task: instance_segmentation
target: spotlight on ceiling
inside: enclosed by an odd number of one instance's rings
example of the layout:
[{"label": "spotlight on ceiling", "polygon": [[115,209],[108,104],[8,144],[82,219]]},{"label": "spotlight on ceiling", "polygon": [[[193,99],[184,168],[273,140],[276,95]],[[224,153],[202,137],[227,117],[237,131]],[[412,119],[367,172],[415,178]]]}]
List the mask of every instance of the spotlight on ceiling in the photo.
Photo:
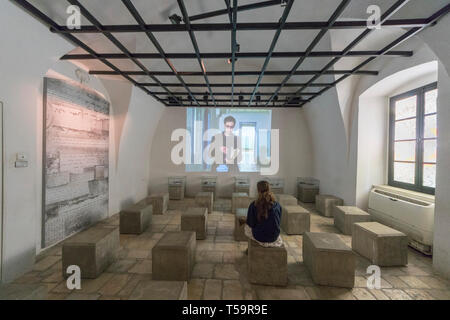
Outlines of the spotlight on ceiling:
[{"label": "spotlight on ceiling", "polygon": [[[236,52],[240,52],[240,44],[236,43]],[[227,60],[228,64],[231,64],[232,62],[232,58],[230,58]],[[235,61],[234,59],[235,62],[239,59],[235,57]]]},{"label": "spotlight on ceiling", "polygon": [[301,97],[295,97],[291,100],[290,104],[295,105],[300,105],[300,103]]},{"label": "spotlight on ceiling", "polygon": [[244,99],[244,96],[243,95],[239,95],[239,105],[241,105]]},{"label": "spotlight on ceiling", "polygon": [[256,104],[258,105],[261,101],[261,94],[258,92],[256,95]]},{"label": "spotlight on ceiling", "polygon": [[278,95],[274,96],[274,97],[272,101],[273,101],[273,106],[275,106],[275,105],[278,100]]},{"label": "spotlight on ceiling", "polygon": [[178,101],[176,101],[180,99],[178,97],[168,96],[168,101],[169,105],[178,105]]},{"label": "spotlight on ceiling", "polygon": [[169,16],[169,20],[170,20],[172,24],[176,24],[177,25],[181,23],[182,19],[181,17],[176,14],[172,14],[174,15]]},{"label": "spotlight on ceiling", "polygon": [[209,97],[207,92],[205,92],[205,95],[203,97],[204,102],[208,103],[206,102],[208,102],[208,97]]}]

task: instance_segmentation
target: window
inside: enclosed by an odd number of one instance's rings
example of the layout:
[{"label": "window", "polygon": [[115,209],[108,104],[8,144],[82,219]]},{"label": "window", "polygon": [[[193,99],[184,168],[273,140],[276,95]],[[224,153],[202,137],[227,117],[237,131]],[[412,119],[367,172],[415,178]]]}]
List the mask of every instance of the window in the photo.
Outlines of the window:
[{"label": "window", "polygon": [[402,188],[432,194],[435,192],[436,163],[437,145],[437,82],[427,86],[416,89],[394,97],[390,98],[390,114],[389,169],[388,180],[389,185]]},{"label": "window", "polygon": [[242,154],[242,162],[240,165],[240,170],[245,172],[255,170],[257,162],[257,147],[256,122],[242,122],[240,125],[241,132]]}]

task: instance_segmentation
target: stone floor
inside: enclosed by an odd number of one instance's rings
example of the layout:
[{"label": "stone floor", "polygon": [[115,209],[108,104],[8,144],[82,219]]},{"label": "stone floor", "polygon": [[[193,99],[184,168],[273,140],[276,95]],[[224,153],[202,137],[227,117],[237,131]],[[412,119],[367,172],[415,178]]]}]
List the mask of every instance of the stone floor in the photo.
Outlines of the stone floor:
[{"label": "stone floor", "polygon": [[[431,258],[409,248],[409,265],[405,267],[382,268],[382,288],[378,290],[369,290],[366,285],[367,279],[366,269],[371,263],[358,255],[357,262],[355,288],[349,289],[315,286],[302,261],[302,236],[292,236],[282,235],[288,251],[288,287],[259,286],[250,284],[247,279],[246,242],[235,242],[233,238],[234,218],[230,211],[231,205],[230,200],[220,199],[215,204],[213,213],[208,216],[208,235],[206,240],[197,240],[196,262],[191,280],[188,284],[188,299],[280,299],[284,300],[321,299],[394,299],[450,299],[450,282],[433,273]],[[66,283],[61,274],[61,245],[56,246],[40,254],[32,271],[26,274],[0,292],[0,299],[127,299],[141,280],[150,280],[152,275],[151,250],[163,233],[180,229],[180,214],[186,207],[195,205],[193,198],[180,201],[170,201],[168,214],[153,217],[151,228],[139,236],[121,235],[121,247],[118,260],[95,280],[82,280],[82,289],[71,292],[66,288]],[[312,211],[311,222],[311,231],[339,233],[333,226],[333,219],[319,216],[311,205],[303,204]],[[119,225],[118,214],[101,223],[107,225]],[[339,235],[347,244],[351,245],[351,236]]]}]

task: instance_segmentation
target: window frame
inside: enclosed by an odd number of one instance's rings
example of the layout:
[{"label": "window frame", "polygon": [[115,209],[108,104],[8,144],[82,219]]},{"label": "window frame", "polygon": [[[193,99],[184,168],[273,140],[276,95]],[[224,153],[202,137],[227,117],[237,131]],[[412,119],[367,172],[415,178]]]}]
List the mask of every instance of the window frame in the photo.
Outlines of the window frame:
[{"label": "window frame", "polygon": [[[398,95],[389,98],[389,139],[388,174],[388,185],[404,189],[435,195],[435,188],[423,186],[423,170],[424,140],[432,140],[435,138],[429,139],[424,139],[425,115],[425,93],[439,88],[436,82],[420,87]],[[395,102],[414,96],[417,96],[416,109],[416,139],[415,162],[415,180],[414,184],[396,181],[394,179],[394,150],[395,142]],[[428,115],[432,115],[435,113],[427,114]]]}]

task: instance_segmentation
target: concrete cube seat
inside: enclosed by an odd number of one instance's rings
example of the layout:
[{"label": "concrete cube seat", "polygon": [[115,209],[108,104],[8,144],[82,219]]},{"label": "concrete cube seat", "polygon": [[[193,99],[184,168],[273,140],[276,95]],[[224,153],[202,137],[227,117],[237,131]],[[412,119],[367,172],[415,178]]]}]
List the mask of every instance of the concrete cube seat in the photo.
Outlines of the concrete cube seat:
[{"label": "concrete cube seat", "polygon": [[403,266],[408,264],[408,239],[405,234],[389,227],[376,222],[363,222],[353,224],[352,246],[353,250],[369,260],[374,264],[380,266]]},{"label": "concrete cube seat", "polygon": [[235,193],[245,193],[250,194],[250,186],[248,184],[244,184],[240,185],[241,184],[236,184],[234,190]]},{"label": "concrete cube seat", "polygon": [[247,241],[248,239],[245,234],[245,224],[240,225],[239,222],[239,218],[243,218],[246,220],[248,209],[243,208],[240,208],[236,209],[235,219],[234,238],[237,241]]},{"label": "concrete cube seat", "polygon": [[196,239],[199,240],[206,239],[207,229],[207,217],[208,213],[207,208],[191,208],[186,209],[188,210],[181,215],[181,231],[192,231],[196,232]]},{"label": "concrete cube seat", "polygon": [[110,264],[116,260],[120,244],[119,227],[101,226],[95,226],[79,233],[65,241],[62,246],[62,272],[64,277],[70,276],[66,272],[68,267],[72,265],[78,266],[81,271],[81,277],[89,279],[97,278]]},{"label": "concrete cube seat", "polygon": [[276,194],[275,196],[276,200],[280,203],[281,206],[293,206],[298,204],[298,203],[297,199],[293,196],[288,194]]},{"label": "concrete cube seat", "polygon": [[326,217],[333,217],[334,209],[335,206],[343,206],[343,200],[335,196],[331,195],[316,195],[316,210],[322,215]]},{"label": "concrete cube seat", "polygon": [[168,189],[169,193],[169,200],[183,200],[185,196],[185,185],[183,184],[179,184],[181,185],[169,185]]},{"label": "concrete cube seat", "polygon": [[141,281],[136,287],[131,294],[129,300],[187,300],[187,281],[165,281],[147,280],[145,281]]},{"label": "concrete cube seat", "polygon": [[213,200],[216,200],[216,186],[214,185],[202,185],[201,190],[201,192],[211,192],[213,195]]},{"label": "concrete cube seat", "polygon": [[299,201],[303,202],[304,203],[313,203],[316,201],[316,197],[319,193],[319,187],[314,185],[307,185],[301,184],[303,185],[298,185],[297,196]]},{"label": "concrete cube seat", "polygon": [[326,233],[316,233],[306,232],[303,237],[303,260],[306,267],[311,274],[313,281],[318,285],[353,288],[354,287],[355,275],[355,257],[352,249],[345,244],[336,234]]},{"label": "concrete cube seat", "polygon": [[249,240],[248,249],[248,274],[250,283],[256,284],[278,286],[286,286],[288,278],[287,275],[287,251],[285,247],[274,247],[266,248],[261,246],[256,242],[252,240]]},{"label": "concrete cube seat", "polygon": [[186,281],[190,280],[192,271],[195,261],[196,237],[195,232],[189,231],[182,231],[180,232],[169,232],[165,233],[152,249],[152,276],[153,280]]},{"label": "concrete cube seat", "polygon": [[284,194],[284,187],[271,187],[271,189],[272,193],[277,194]]},{"label": "concrete cube seat", "polygon": [[236,213],[236,209],[241,208],[248,208],[251,202],[251,200],[247,193],[232,193],[232,213],[234,214]]},{"label": "concrete cube seat", "polygon": [[214,203],[213,193],[211,192],[199,192],[201,193],[197,193],[195,198],[195,202],[198,207],[204,207],[208,209],[208,213],[211,213],[213,210],[213,201]]},{"label": "concrete cube seat", "polygon": [[152,216],[153,206],[150,204],[146,204],[142,202],[120,211],[120,234],[141,234],[147,229],[151,222]]},{"label": "concrete cube seat", "polygon": [[370,214],[354,206],[334,206],[334,224],[343,234],[348,235],[352,235],[352,227],[354,223],[363,222],[370,222],[371,218]]},{"label": "concrete cube seat", "polygon": [[294,235],[301,235],[306,232],[310,231],[310,214],[308,210],[298,205],[292,206],[282,206],[282,214],[281,225],[282,229],[287,233],[285,234]]},{"label": "concrete cube seat", "polygon": [[187,281],[163,281],[147,280],[139,282],[135,289],[132,292],[129,298],[131,300],[187,300]]},{"label": "concrete cube seat", "polygon": [[169,193],[158,193],[156,194],[151,194],[147,199],[147,203],[149,203],[153,205],[153,214],[156,215],[161,215],[166,213],[168,209],[169,195]]}]

